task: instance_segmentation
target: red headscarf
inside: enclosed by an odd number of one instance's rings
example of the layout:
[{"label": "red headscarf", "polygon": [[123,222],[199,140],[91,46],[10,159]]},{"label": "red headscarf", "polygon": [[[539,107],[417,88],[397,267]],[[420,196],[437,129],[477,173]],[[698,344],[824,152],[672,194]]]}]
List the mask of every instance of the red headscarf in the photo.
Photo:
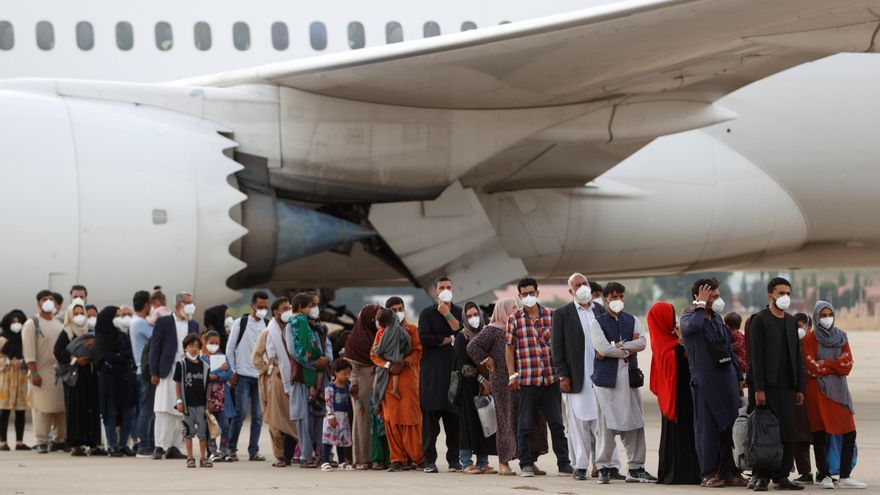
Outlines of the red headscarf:
[{"label": "red headscarf", "polygon": [[677,421],[676,406],[677,364],[675,350],[680,338],[674,333],[675,321],[675,312],[672,304],[665,302],[657,302],[649,311],[647,317],[651,346],[653,355],[651,364],[650,385],[650,391],[657,396],[660,409],[663,416],[672,421]]}]

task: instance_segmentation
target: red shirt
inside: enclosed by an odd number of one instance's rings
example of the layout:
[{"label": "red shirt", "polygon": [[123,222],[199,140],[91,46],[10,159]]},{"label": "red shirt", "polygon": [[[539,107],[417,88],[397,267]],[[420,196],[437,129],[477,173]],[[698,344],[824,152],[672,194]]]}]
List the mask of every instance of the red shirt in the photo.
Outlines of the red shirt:
[{"label": "red shirt", "polygon": [[556,382],[559,378],[553,373],[551,357],[551,331],[553,310],[540,306],[537,320],[532,320],[524,309],[518,310],[509,317],[506,332],[506,344],[514,346],[515,367],[518,373],[518,384],[522,386],[546,386]]}]

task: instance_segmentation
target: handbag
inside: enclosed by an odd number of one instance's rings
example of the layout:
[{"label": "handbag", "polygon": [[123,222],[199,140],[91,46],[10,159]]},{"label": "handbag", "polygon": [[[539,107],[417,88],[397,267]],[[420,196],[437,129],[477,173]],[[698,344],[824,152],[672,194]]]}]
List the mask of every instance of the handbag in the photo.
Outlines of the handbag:
[{"label": "handbag", "polygon": [[484,438],[488,438],[497,432],[497,420],[495,404],[494,400],[492,396],[474,396],[474,402],[481,425]]},{"label": "handbag", "polygon": [[462,377],[460,372],[456,370],[453,370],[450,375],[450,383],[448,391],[448,399],[451,404],[456,404],[461,390],[462,381]]},{"label": "handbag", "polygon": [[642,371],[636,366],[630,365],[628,369],[629,375],[629,383],[631,388],[639,388],[644,386],[644,375]]},{"label": "handbag", "polygon": [[56,383],[60,380],[66,385],[71,388],[75,387],[78,380],[78,366],[70,364],[64,365],[56,363],[54,371]]}]

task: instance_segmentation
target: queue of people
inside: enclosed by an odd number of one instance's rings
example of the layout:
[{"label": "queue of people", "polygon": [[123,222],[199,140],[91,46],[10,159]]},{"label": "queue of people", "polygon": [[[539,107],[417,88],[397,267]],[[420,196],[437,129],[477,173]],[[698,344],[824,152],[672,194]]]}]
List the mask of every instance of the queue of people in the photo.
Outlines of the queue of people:
[{"label": "queue of people", "polygon": [[[814,481],[824,488],[865,488],[865,484],[851,478],[856,442],[853,402],[846,379],[854,364],[846,333],[836,326],[834,306],[818,300],[811,316],[789,314],[791,284],[779,276],[768,283],[768,307],[747,318],[727,312],[717,279],[699,279],[691,287],[692,302],[678,319],[672,303],[658,302],[648,311],[646,329],[639,318],[625,311],[626,287],[615,281],[602,287],[576,272],[567,280],[572,301],[556,311],[540,303],[539,282],[527,277],[517,283],[518,299],[497,300],[488,319],[476,301],[455,302],[454,281],[442,276],[432,287],[435,303],[421,312],[417,325],[407,319],[403,299],[396,297],[363,307],[342,349],[335,353],[326,325],[321,322],[319,296],[306,292],[271,300],[266,292],[254,292],[249,313],[235,320],[223,304],[207,309],[200,327],[192,294],[178,293],[171,308],[160,288],[135,293],[130,306],[91,307],[85,286],[73,286],[66,309],[61,295],[47,290],[37,293],[35,317],[13,309],[0,322],[0,451],[13,449],[7,439],[8,422],[14,414],[15,450],[31,450],[23,441],[25,409],[32,411],[38,453],[64,450],[75,456],[132,456],[185,460],[188,469],[238,461],[238,442],[245,419],[250,416],[247,460],[265,461],[258,448],[263,422],[270,432],[274,468],[297,464],[304,469],[439,472],[437,442],[442,424],[449,472],[515,476],[514,459],[522,477],[545,475],[537,460],[549,452],[548,431],[558,473],[582,481],[679,484],[698,484],[706,488],[737,487],[796,490]],[[762,465],[747,479],[734,458],[734,425],[743,410],[767,409],[778,419],[781,461],[771,469]],[[662,419],[657,478],[646,470],[645,412],[640,389],[646,385],[638,355],[651,345],[650,389],[657,397]],[[834,481],[826,452],[832,435],[841,436],[839,479]],[[809,446],[813,446],[817,475],[810,473]],[[627,457],[623,475],[618,438]],[[800,478],[789,480],[796,459]],[[498,468],[489,462],[497,454]]]}]

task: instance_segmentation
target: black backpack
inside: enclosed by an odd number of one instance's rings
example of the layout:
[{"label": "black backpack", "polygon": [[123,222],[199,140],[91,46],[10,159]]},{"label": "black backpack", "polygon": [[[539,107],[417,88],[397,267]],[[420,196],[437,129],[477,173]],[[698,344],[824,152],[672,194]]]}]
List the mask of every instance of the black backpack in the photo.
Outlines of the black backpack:
[{"label": "black backpack", "polygon": [[150,363],[150,351],[152,336],[151,336],[146,343],[143,349],[142,354],[140,358],[141,367],[141,378],[144,383],[151,383],[151,376],[149,367]]},{"label": "black backpack", "polygon": [[782,463],[783,451],[779,421],[769,408],[757,408],[749,415],[748,426],[748,443],[745,455],[747,464],[751,466],[754,471],[761,471],[768,472],[778,470]]}]

